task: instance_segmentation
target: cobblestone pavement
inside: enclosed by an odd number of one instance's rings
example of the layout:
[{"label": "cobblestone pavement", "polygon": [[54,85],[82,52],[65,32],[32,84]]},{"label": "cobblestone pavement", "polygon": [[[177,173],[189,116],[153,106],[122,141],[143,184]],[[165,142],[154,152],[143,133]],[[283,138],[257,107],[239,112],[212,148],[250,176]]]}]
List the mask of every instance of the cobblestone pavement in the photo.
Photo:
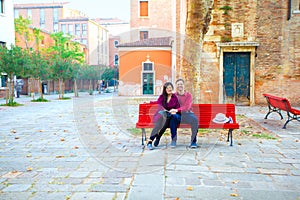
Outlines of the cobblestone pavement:
[{"label": "cobblestone pavement", "polygon": [[[230,146],[216,134],[209,134],[204,137],[198,137],[199,149],[188,149],[190,134],[178,134],[178,146],[172,150],[169,146],[170,136],[164,136],[159,147],[152,151],[143,148],[141,144],[141,136],[133,133],[137,118],[138,104],[151,98],[126,97],[119,97],[112,94],[101,94],[87,95],[83,93],[79,97],[68,100],[57,100],[58,95],[45,95],[52,101],[45,103],[36,103],[30,102],[30,98],[23,96],[15,101],[25,104],[19,107],[0,107],[0,199],[6,200],[11,199],[35,199],[75,200],[88,199],[115,200],[164,199],[168,200],[213,199],[236,199],[293,200],[300,199],[300,126],[299,122],[290,122],[286,130],[282,129],[284,123],[276,114],[272,114],[270,119],[264,120],[267,107],[237,107],[237,113],[242,114],[252,120],[255,125],[261,128],[262,132],[267,130],[277,136],[277,140],[259,139],[248,137],[234,137],[234,146]],[[6,102],[0,99],[0,104]]]}]

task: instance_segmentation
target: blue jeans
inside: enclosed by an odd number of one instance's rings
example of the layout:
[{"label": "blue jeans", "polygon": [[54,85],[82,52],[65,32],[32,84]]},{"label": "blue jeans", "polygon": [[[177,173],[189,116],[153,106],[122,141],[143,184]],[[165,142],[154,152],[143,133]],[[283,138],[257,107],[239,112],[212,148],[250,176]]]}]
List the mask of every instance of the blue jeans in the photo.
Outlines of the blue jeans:
[{"label": "blue jeans", "polygon": [[191,125],[192,136],[191,134],[191,143],[196,143],[197,141],[198,126],[199,122],[198,124],[198,119],[193,112],[183,112],[181,118],[181,123],[191,124],[189,125]]},{"label": "blue jeans", "polygon": [[153,141],[157,135],[162,135],[168,127],[170,127],[171,133],[172,142],[177,140],[177,128],[180,123],[181,119],[181,115],[179,114],[172,114],[171,116],[170,114],[168,118],[161,117],[155,124],[155,126],[153,129],[151,133],[150,140],[152,140]]}]

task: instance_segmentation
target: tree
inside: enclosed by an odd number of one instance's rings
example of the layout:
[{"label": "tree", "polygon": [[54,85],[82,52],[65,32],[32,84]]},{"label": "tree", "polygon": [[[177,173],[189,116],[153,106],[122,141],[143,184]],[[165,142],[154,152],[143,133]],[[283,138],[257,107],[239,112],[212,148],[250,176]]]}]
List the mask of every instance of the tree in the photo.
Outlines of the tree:
[{"label": "tree", "polygon": [[104,67],[102,66],[83,66],[82,69],[81,74],[81,78],[87,80],[89,80],[89,92],[91,95],[93,91],[93,87],[92,85],[93,81],[98,80],[100,80],[104,70]]},{"label": "tree", "polygon": [[18,35],[19,33],[20,38],[23,39],[24,42],[27,49],[29,48],[29,42],[32,41],[33,38],[31,32],[30,34],[29,26],[31,23],[32,22],[28,19],[24,18],[21,16],[20,15],[18,19],[17,17],[14,21],[15,25],[15,30]]},{"label": "tree", "polygon": [[[38,82],[39,93],[41,94],[41,98],[43,101],[44,97],[41,85],[42,85],[42,81],[45,80],[49,79],[51,77],[51,73],[49,67],[49,63],[47,59],[45,54],[43,54],[39,51],[32,51],[30,57],[31,55],[30,69],[28,75],[29,73],[29,76],[37,80]],[[33,94],[33,98],[34,100],[34,96]]]},{"label": "tree", "polygon": [[111,81],[109,80],[117,79],[118,75],[118,68],[106,67],[104,70],[103,75],[102,73],[101,79],[105,81]]},{"label": "tree", "polygon": [[213,0],[187,0],[187,15],[185,33],[185,37],[183,54],[181,63],[182,63],[181,69],[178,69],[182,72],[181,77],[186,80],[186,86],[187,90],[191,91],[195,103],[200,103],[200,70],[203,40],[205,34],[207,33],[209,24],[211,19],[211,13],[213,6]]},{"label": "tree", "polygon": [[[33,28],[31,32],[29,27],[31,23],[31,20],[24,18],[21,15],[19,18],[15,19],[15,28],[16,32],[19,36],[19,37],[25,44],[25,49],[31,50],[31,65],[32,63],[30,73],[25,77],[28,77],[30,81],[31,84],[28,85],[28,89],[29,93],[31,93],[34,100],[34,92],[33,90],[35,81],[32,80],[37,80],[38,84],[39,92],[41,95],[42,100],[43,98],[43,94],[42,90],[41,85],[42,76],[45,76],[44,71],[47,69],[42,69],[46,67],[45,56],[40,53],[42,53],[40,49],[40,43],[44,38],[45,37],[41,34],[41,30],[37,28]],[[36,49],[36,52],[33,51],[33,49]]]},{"label": "tree", "polygon": [[65,35],[61,32],[57,32],[59,33],[54,33],[50,35],[54,39],[55,43],[55,44],[49,48],[49,52],[51,55],[51,66],[53,77],[54,79],[59,81],[59,99],[63,98],[64,94],[64,81],[67,79],[73,78],[72,76],[73,71],[72,67],[74,62],[75,63],[83,63],[84,61],[84,54],[80,49],[79,43],[71,41],[71,36],[67,35]]},{"label": "tree", "polygon": [[28,65],[30,62],[29,54],[27,50],[23,50],[23,49],[19,47],[13,46],[9,49],[6,47],[0,46],[0,73],[6,73],[8,77],[7,81],[8,89],[8,98],[6,98],[6,104],[10,105],[14,103],[14,84],[13,79],[14,81],[14,76],[24,76],[27,72],[28,74]]}]

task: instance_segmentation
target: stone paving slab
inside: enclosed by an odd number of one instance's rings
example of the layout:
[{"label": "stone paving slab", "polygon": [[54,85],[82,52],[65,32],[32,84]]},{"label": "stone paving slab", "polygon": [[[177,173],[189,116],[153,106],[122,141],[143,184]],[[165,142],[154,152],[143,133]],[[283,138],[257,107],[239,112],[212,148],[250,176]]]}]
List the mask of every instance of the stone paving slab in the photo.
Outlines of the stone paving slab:
[{"label": "stone paving slab", "polygon": [[25,105],[18,107],[0,107],[0,199],[24,199],[28,200],[45,199],[79,199],[129,200],[144,199],[188,200],[194,199],[300,199],[300,150],[300,127],[298,122],[290,122],[286,130],[282,129],[283,121],[272,115],[267,120],[263,119],[267,111],[267,107],[237,107],[237,113],[248,117],[251,123],[261,128],[262,132],[266,130],[277,136],[277,140],[258,139],[247,137],[235,137],[234,146],[230,147],[223,137],[220,141],[219,133],[210,134],[203,137],[198,137],[199,148],[195,149],[188,148],[190,135],[178,134],[178,147],[174,149],[169,147],[170,135],[163,136],[160,146],[151,152],[141,145],[140,135],[134,135],[128,130],[134,128],[137,119],[138,103],[157,98],[155,97],[119,97],[112,94],[100,94],[89,95],[82,93],[79,98],[74,98],[71,93],[72,100],[57,100],[58,95],[45,95],[51,101],[47,103],[32,103],[28,97],[23,96],[16,100]]}]

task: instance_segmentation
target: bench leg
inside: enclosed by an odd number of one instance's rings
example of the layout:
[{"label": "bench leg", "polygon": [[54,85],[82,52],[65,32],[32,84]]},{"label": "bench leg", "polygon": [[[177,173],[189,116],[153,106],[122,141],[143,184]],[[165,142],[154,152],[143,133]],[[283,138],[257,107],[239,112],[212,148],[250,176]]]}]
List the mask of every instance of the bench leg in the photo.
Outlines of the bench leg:
[{"label": "bench leg", "polygon": [[145,128],[142,128],[142,144],[144,147],[144,143],[146,140],[146,133]]},{"label": "bench leg", "polygon": [[298,115],[293,115],[289,113],[291,112],[287,112],[287,114],[288,118],[283,127],[283,129],[286,129],[286,126],[290,121],[295,120],[299,121],[300,123],[300,117],[296,116]]},{"label": "bench leg", "polygon": [[281,118],[282,121],[283,117],[281,113],[281,110],[273,107],[269,106],[269,110],[264,119],[267,119],[270,113],[271,114],[273,112],[275,112],[279,114]]},{"label": "bench leg", "polygon": [[228,134],[227,142],[229,142],[230,139],[230,146],[234,146],[233,145],[232,133],[233,129],[229,129]]}]

